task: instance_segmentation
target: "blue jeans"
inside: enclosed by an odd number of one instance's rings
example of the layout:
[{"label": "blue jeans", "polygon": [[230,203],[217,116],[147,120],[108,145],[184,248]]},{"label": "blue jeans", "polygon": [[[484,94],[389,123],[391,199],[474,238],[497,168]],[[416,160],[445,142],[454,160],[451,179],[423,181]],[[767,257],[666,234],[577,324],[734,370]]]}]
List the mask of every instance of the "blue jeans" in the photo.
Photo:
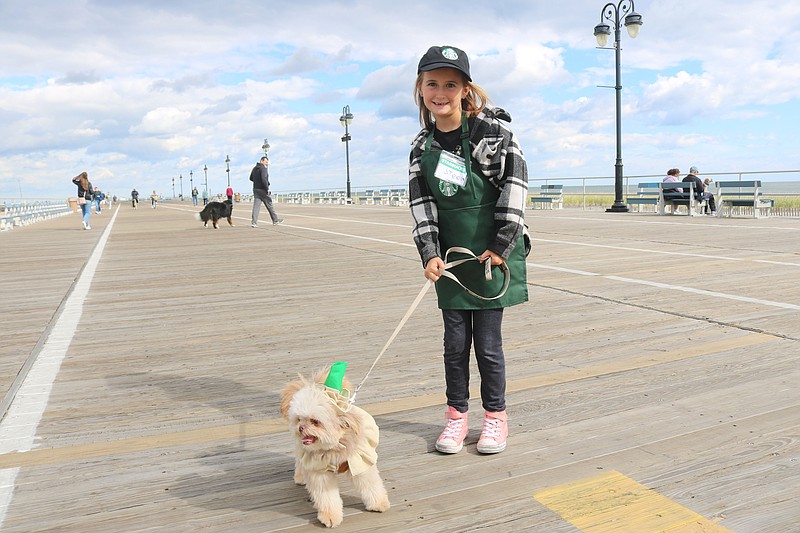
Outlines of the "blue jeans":
[{"label": "blue jeans", "polygon": [[504,353],[502,347],[502,325],[503,309],[494,309],[467,311],[442,309],[444,328],[444,358],[447,404],[462,413],[468,411],[470,367],[470,348],[474,343],[476,359],[481,379],[481,398],[483,407],[486,411],[497,412],[505,410],[506,379]]},{"label": "blue jeans", "polygon": [[89,221],[91,210],[91,202],[87,202],[85,203],[80,205],[82,211],[82,215],[84,224],[89,225]]}]

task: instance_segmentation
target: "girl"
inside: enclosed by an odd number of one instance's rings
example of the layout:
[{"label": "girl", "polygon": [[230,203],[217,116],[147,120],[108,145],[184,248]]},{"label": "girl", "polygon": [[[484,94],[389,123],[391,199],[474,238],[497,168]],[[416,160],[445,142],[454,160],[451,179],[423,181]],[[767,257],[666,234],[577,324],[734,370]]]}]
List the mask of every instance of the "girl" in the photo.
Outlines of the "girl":
[{"label": "girl", "polygon": [[93,188],[88,179],[88,175],[85,171],[72,179],[72,182],[77,185],[78,193],[78,204],[80,205],[82,212],[82,220],[84,229],[89,230],[90,228],[89,221],[91,210],[91,205],[93,197]]},{"label": "girl", "polygon": [[[420,59],[414,94],[423,128],[414,140],[410,156],[409,183],[410,206],[413,219],[413,236],[422,260],[425,277],[434,282],[444,325],[444,358],[447,404],[447,426],[437,440],[436,449],[443,453],[458,453],[468,432],[469,369],[470,349],[473,342],[481,381],[481,400],[485,413],[482,432],[476,448],[480,453],[497,453],[505,450],[508,431],[505,400],[506,378],[501,335],[503,308],[527,301],[525,258],[530,247],[524,222],[524,209],[527,196],[527,172],[525,160],[513,134],[501,120],[511,121],[504,109],[487,107],[488,95],[471,80],[467,55],[460,49],[450,46],[434,46]],[[478,256],[478,262],[470,261],[449,269],[470,292],[448,277],[442,277],[447,251],[451,247],[467,248]],[[485,273],[486,261],[491,265],[492,280]],[[510,276],[510,285],[502,292],[506,276]]]}]

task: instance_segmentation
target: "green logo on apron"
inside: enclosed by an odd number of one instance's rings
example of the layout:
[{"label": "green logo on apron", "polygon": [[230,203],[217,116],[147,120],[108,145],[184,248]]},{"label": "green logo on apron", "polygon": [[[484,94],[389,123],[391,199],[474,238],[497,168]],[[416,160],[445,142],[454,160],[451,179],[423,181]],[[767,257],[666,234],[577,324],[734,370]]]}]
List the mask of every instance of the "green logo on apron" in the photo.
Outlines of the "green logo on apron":
[{"label": "green logo on apron", "polygon": [[459,187],[452,183],[440,180],[439,181],[439,189],[442,195],[447,197],[451,197],[455,195],[458,191]]}]

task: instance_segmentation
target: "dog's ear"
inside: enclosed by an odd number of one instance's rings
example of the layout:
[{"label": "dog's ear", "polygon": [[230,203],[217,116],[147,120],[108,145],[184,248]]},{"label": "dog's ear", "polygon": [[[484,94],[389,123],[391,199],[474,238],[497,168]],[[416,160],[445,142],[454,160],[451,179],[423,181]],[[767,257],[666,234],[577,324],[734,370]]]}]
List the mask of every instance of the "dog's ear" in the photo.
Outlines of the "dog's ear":
[{"label": "dog's ear", "polygon": [[288,419],[290,403],[295,394],[308,383],[302,377],[287,384],[282,390],[280,394],[280,413],[283,418]]},{"label": "dog's ear", "polygon": [[345,429],[357,435],[361,433],[361,420],[351,412],[347,412],[342,414],[338,417],[340,426]]}]

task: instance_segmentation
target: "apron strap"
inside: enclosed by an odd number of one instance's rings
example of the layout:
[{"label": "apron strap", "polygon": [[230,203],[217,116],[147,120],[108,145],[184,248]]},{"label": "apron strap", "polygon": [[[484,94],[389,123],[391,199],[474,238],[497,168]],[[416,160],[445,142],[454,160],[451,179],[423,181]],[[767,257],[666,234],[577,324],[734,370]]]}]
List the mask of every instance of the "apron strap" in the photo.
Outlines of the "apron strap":
[{"label": "apron strap", "polygon": [[[480,260],[471,250],[461,247],[451,247],[446,251],[444,259],[445,263],[445,269],[440,271],[440,275],[449,278],[463,288],[466,292],[475,297],[482,300],[489,301],[501,298],[506,292],[509,286],[511,277],[507,265],[504,263],[499,266],[504,274],[504,285],[500,293],[493,297],[486,297],[478,294],[462,284],[454,274],[447,270],[467,262]],[[491,259],[487,258],[484,262],[485,266],[485,278],[488,282],[492,280],[491,267]],[[448,262],[448,255],[452,252],[465,254],[471,257]]]}]

